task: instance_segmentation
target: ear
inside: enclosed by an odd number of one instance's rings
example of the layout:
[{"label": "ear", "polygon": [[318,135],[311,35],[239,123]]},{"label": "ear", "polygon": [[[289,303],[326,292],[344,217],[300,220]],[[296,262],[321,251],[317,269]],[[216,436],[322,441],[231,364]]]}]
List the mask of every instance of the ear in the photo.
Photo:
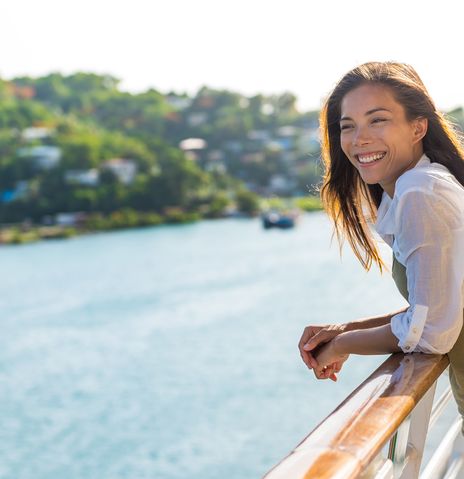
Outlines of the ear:
[{"label": "ear", "polygon": [[428,119],[423,117],[419,117],[412,121],[413,129],[413,142],[416,143],[423,139],[425,136],[427,132],[428,126]]}]

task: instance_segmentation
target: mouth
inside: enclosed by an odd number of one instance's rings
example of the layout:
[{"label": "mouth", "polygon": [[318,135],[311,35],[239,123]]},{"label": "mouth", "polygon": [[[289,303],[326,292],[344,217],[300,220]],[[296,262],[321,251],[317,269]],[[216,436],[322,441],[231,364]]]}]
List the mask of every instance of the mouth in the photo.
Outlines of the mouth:
[{"label": "mouth", "polygon": [[365,165],[369,165],[377,162],[381,160],[385,157],[386,153],[387,152],[373,152],[375,153],[370,152],[372,153],[359,154],[355,155],[355,157],[360,164]]}]

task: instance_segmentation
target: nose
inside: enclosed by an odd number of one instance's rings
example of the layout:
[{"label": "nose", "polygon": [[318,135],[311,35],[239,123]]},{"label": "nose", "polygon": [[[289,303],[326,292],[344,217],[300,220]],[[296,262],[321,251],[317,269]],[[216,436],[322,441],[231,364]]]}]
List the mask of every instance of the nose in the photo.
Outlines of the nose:
[{"label": "nose", "polygon": [[362,146],[370,143],[372,140],[368,127],[359,126],[355,129],[353,137],[352,135],[352,141],[354,146]]}]

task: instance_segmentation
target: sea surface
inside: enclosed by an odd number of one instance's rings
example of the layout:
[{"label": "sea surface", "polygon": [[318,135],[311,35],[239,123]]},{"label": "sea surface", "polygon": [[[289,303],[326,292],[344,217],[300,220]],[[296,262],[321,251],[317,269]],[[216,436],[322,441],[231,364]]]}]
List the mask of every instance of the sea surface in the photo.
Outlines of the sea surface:
[{"label": "sea surface", "polygon": [[396,310],[405,304],[388,273],[365,272],[347,247],[341,259],[336,242],[331,243],[331,226],[323,213],[304,214],[295,230],[263,230],[258,219],[229,219],[99,234],[26,245],[0,247],[0,473],[1,479],[246,479],[259,478],[295,446],[387,357],[352,356],[342,369],[338,382],[318,381],[300,360],[297,344],[304,327],[309,324],[337,323]]}]

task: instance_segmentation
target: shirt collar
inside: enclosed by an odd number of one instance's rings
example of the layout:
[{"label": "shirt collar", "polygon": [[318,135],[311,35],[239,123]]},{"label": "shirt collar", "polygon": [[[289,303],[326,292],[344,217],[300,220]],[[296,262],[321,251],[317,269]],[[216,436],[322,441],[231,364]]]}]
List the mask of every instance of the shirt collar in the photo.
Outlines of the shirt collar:
[{"label": "shirt collar", "polygon": [[431,163],[430,159],[427,157],[425,153],[424,153],[416,164],[412,169],[419,167],[430,165]]}]

